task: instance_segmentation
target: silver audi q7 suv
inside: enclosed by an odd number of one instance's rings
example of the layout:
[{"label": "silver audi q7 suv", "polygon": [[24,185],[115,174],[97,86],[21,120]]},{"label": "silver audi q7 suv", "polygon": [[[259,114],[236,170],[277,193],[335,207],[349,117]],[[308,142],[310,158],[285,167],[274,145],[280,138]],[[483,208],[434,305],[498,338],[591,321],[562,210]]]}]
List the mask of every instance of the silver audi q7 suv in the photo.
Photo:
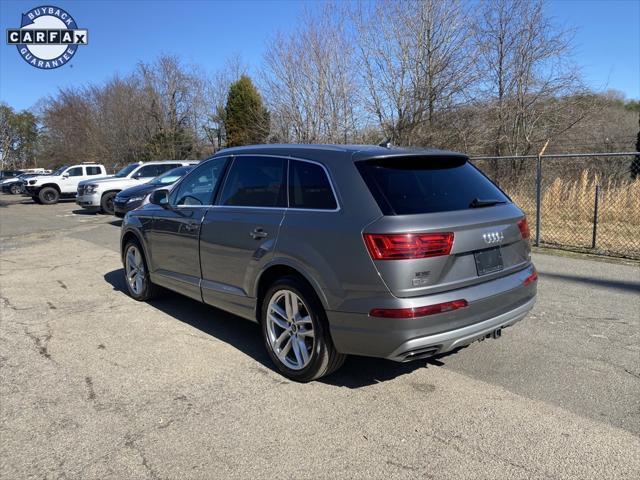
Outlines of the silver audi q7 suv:
[{"label": "silver audi q7 suv", "polygon": [[279,372],[296,381],[311,381],[339,368],[348,353],[404,361],[440,354],[483,338],[500,336],[502,330],[524,318],[534,305],[538,277],[530,258],[529,231],[524,213],[462,154],[433,150],[408,150],[366,146],[295,145],[265,145],[226,149],[203,162],[168,190],[155,190],[148,205],[128,213],[122,223],[121,249],[128,290],[134,299],[146,301],[164,287],[259,323],[267,350]]}]

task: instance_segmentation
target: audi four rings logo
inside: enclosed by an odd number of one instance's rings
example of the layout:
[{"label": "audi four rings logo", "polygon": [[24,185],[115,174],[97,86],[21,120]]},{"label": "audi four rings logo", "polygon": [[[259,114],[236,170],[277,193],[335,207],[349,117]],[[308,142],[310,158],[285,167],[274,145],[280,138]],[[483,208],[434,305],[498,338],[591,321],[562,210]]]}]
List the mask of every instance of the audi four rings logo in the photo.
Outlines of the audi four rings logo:
[{"label": "audi four rings logo", "polygon": [[502,242],[504,236],[502,232],[489,232],[483,234],[483,238],[486,244],[492,244]]}]

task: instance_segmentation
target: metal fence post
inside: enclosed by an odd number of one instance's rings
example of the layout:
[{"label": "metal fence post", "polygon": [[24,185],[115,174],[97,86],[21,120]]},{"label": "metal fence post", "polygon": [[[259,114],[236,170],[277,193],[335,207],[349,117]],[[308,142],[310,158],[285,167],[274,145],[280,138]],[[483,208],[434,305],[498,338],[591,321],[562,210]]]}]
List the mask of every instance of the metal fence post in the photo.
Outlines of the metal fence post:
[{"label": "metal fence post", "polygon": [[599,185],[596,185],[595,190],[594,212],[593,223],[592,245],[591,248],[594,249],[596,248],[597,230],[598,219],[599,197],[599,189],[600,189]]},{"label": "metal fence post", "polygon": [[542,156],[538,154],[537,161],[536,184],[536,228],[535,245],[537,248],[540,244],[541,213],[541,191],[542,169],[542,161],[541,163]]}]

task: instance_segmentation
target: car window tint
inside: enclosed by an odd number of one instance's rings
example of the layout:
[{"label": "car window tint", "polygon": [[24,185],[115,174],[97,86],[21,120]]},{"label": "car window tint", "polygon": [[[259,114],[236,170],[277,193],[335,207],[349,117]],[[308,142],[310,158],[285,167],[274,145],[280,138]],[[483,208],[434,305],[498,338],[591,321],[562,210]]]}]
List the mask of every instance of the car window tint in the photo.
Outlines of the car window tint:
[{"label": "car window tint", "polygon": [[385,159],[357,162],[357,166],[375,199],[385,214],[406,215],[452,211],[469,209],[474,199],[494,201],[501,203],[510,202],[509,198],[485,176],[462,157],[414,157]]},{"label": "car window tint", "polygon": [[170,198],[170,204],[175,205],[193,206],[196,205],[211,205],[213,194],[223,172],[226,161],[226,158],[217,158],[217,159],[209,161],[199,166],[188,174],[184,179],[172,192]]},{"label": "car window tint", "polygon": [[86,167],[86,169],[87,175],[91,176],[93,175],[97,175],[101,174],[101,169],[100,167],[96,167],[92,166],[90,167]]},{"label": "car window tint", "polygon": [[293,208],[320,209],[332,210],[337,208],[337,203],[332,190],[330,182],[324,169],[319,165],[314,163],[299,161],[291,161],[289,170],[290,174],[289,185],[289,206]]},{"label": "car window tint", "polygon": [[286,160],[281,158],[252,156],[235,158],[228,175],[220,199],[220,205],[239,206],[270,207],[286,207],[285,174]]},{"label": "car window tint", "polygon": [[164,173],[168,172],[168,171],[181,166],[180,164],[159,164],[161,165],[156,165],[157,169],[156,170],[156,174],[153,176],[158,176]]},{"label": "car window tint", "polygon": [[159,165],[149,165],[145,166],[142,166],[134,175],[135,178],[150,178],[155,177],[159,175],[158,170],[159,172]]},{"label": "car window tint", "polygon": [[78,176],[82,176],[83,174],[83,168],[81,167],[75,167],[68,170],[67,170],[66,174],[71,177]]}]

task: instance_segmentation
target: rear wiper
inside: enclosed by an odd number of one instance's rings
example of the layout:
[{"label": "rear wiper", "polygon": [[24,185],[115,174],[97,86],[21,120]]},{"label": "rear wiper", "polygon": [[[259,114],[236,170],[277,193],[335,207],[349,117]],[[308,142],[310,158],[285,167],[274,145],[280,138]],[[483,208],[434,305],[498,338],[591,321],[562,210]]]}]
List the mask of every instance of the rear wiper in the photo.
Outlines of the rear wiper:
[{"label": "rear wiper", "polygon": [[480,199],[476,197],[476,198],[473,199],[469,205],[470,208],[478,208],[494,206],[494,205],[508,203],[505,201],[494,199]]}]

